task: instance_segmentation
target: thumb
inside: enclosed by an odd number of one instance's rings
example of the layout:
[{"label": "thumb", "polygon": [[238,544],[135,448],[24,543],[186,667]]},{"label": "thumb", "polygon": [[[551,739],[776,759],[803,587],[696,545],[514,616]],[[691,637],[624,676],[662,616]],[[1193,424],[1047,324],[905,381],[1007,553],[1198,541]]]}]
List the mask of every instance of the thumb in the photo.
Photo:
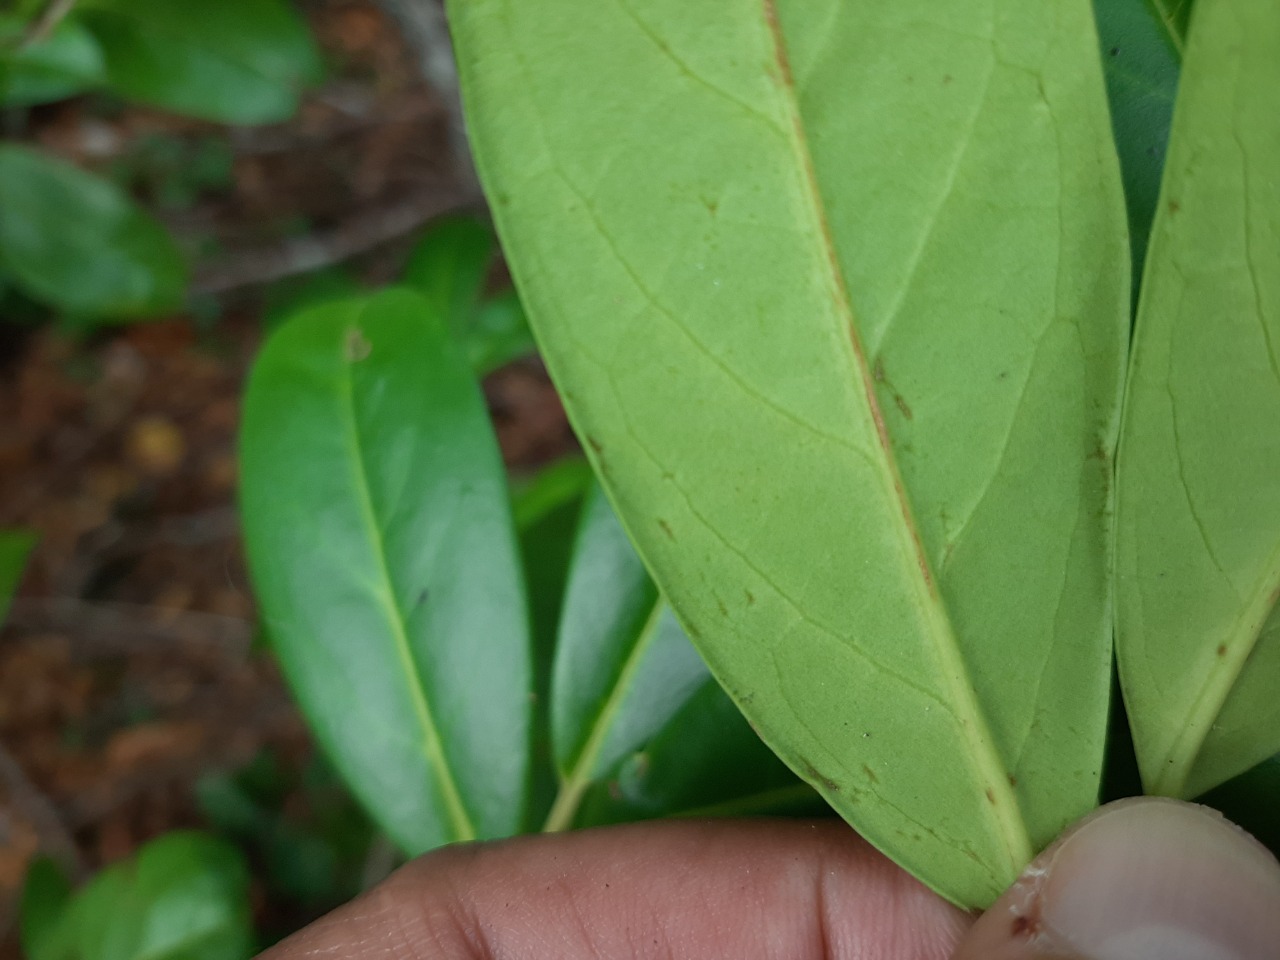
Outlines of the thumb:
[{"label": "thumb", "polygon": [[1144,798],[1111,804],[1082,821],[1037,858],[1005,895],[978,920],[955,954],[954,960],[1274,960],[1280,950],[1280,864],[1257,840],[1208,808],[1166,799]]}]

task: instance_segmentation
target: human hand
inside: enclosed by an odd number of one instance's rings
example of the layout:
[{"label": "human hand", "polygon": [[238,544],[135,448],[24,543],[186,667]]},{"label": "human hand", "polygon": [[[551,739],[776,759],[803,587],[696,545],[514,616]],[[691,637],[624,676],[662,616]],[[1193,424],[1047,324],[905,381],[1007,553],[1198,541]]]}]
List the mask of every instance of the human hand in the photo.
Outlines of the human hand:
[{"label": "human hand", "polygon": [[1042,855],[1010,892],[978,921],[938,899],[837,821],[687,821],[655,823],[446,848],[412,862],[384,884],[269,951],[261,960],[516,960],[603,960],[607,958],[837,960],[1059,960],[1271,960],[1280,955],[1280,866],[1256,842],[1203,808],[1151,799],[1114,805],[1088,818]]}]

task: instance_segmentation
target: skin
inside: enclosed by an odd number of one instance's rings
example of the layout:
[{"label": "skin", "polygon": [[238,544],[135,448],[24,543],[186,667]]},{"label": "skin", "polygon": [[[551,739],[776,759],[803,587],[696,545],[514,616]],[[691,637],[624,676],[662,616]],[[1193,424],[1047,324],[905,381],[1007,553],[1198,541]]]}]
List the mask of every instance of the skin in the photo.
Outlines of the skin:
[{"label": "skin", "polygon": [[444,848],[410,863],[378,887],[268,951],[262,960],[523,960],[598,960],[602,958],[732,960],[948,960],[973,919],[937,898],[837,821],[759,821],[667,821]]}]

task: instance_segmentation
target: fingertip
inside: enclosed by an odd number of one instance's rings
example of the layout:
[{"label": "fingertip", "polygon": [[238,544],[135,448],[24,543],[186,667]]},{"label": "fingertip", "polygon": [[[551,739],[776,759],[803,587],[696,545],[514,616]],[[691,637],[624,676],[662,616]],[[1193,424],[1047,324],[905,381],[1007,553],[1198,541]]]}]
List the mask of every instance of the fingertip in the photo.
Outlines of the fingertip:
[{"label": "fingertip", "polygon": [[1082,821],[1036,859],[1014,886],[979,919],[953,960],[1274,960],[1280,939],[1280,864],[1258,841],[1208,807],[1159,798],[1142,798],[1109,805]]}]

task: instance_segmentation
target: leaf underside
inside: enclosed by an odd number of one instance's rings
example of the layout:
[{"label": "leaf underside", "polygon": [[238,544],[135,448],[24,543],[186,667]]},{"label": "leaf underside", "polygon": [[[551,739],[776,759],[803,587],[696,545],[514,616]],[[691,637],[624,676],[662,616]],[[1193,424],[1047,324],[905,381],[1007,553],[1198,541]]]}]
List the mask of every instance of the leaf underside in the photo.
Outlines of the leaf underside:
[{"label": "leaf underside", "polygon": [[1124,210],[1088,2],[726,2],[721,4],[468,0],[450,5],[475,153],[514,275],[571,417],[631,536],[711,668],[773,749],[875,844],[955,902],[979,906],[996,897],[1036,850],[1096,802],[1109,678],[1108,479],[1128,302]]},{"label": "leaf underside", "polygon": [[1280,485],[1280,188],[1274,173],[1280,161],[1280,123],[1273,96],[1280,87],[1280,18],[1272,7],[1243,0],[1198,0],[1188,41],[1166,172],[1144,279],[1118,465],[1117,576],[1117,639],[1122,681],[1145,786],[1151,792],[1191,798],[1280,751],[1280,710],[1274,680],[1280,673]]}]

